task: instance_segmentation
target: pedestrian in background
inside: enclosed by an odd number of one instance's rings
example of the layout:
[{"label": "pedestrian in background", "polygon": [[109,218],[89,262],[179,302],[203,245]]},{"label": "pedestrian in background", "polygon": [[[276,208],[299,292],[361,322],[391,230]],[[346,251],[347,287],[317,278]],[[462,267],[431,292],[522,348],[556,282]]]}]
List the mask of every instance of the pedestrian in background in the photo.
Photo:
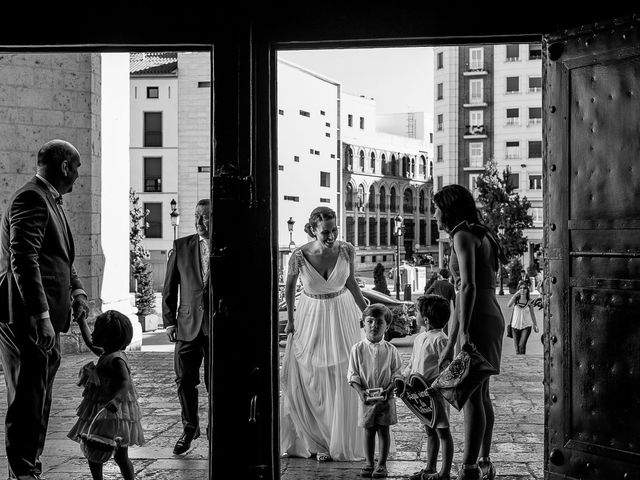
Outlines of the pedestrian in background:
[{"label": "pedestrian in background", "polygon": [[[441,355],[440,368],[446,368],[453,358],[455,349],[459,352],[465,344],[472,343],[480,354],[499,372],[505,323],[496,295],[496,275],[500,262],[507,263],[501,247],[495,237],[483,223],[474,198],[470,191],[461,185],[453,184],[445,186],[434,195],[435,215],[439,229],[448,233],[451,240],[450,268],[457,285],[456,307],[447,345]],[[459,471],[458,480],[494,479],[496,471],[489,457],[493,433],[494,413],[489,386],[490,378],[486,378],[464,404],[464,447],[461,467]]]},{"label": "pedestrian in background", "polygon": [[444,333],[448,335],[449,329],[449,324],[453,321],[453,317],[455,310],[456,291],[454,286],[450,280],[450,274],[449,270],[445,268],[441,268],[438,273],[438,278],[432,285],[425,289],[425,294],[435,294],[443,297],[450,303],[450,319],[444,327]]},{"label": "pedestrian in background", "polygon": [[44,143],[37,155],[37,173],[11,197],[2,220],[0,236],[0,322],[0,353],[7,390],[7,409],[5,423],[5,442],[10,478],[39,479],[42,471],[40,456],[44,448],[52,400],[52,387],[61,360],[60,333],[69,331],[71,317],[88,316],[87,296],[74,267],[75,252],[73,238],[62,204],[62,196],[72,191],[81,163],[79,151],[69,142],[57,139]]},{"label": "pedestrian in background", "polygon": [[[108,433],[108,438],[113,439],[119,437],[114,453],[114,459],[125,480],[134,480],[134,468],[128,454],[128,446],[145,444],[137,392],[133,383],[127,357],[124,350],[132,342],[133,328],[128,317],[114,310],[109,310],[97,316],[90,339],[84,330],[83,337],[88,347],[93,350],[100,348],[103,352],[99,357],[97,364],[90,362],[81,369],[79,386],[84,386],[82,400],[77,410],[78,419],[67,435],[72,440],[80,443],[82,434],[89,434],[92,422],[103,408],[117,416],[112,430],[108,432],[100,431],[102,435]],[[87,459],[93,480],[103,480],[103,463]]]},{"label": "pedestrian in background", "polygon": [[[186,453],[191,447],[191,443],[200,436],[198,408],[198,390],[197,386],[200,382],[200,368],[204,360],[204,373],[205,389],[209,392],[209,331],[208,296],[210,280],[209,259],[209,229],[210,199],[202,199],[197,204],[195,210],[195,222],[196,234],[179,238],[173,242],[173,247],[168,259],[164,285],[162,307],[163,323],[169,340],[176,343],[174,353],[174,367],[183,427],[183,432],[174,447],[173,453],[177,455]],[[211,436],[207,427],[207,437]]]},{"label": "pedestrian in background", "polygon": [[518,286],[518,291],[512,296],[507,305],[509,307],[513,307],[511,322],[512,332],[516,354],[526,354],[526,346],[533,326],[534,332],[539,332],[538,328],[533,303],[530,297],[529,285],[525,282],[520,282]]},{"label": "pedestrian in background", "polygon": [[[371,304],[362,313],[365,338],[353,346],[350,353],[347,380],[350,386],[356,390],[361,401],[359,405],[359,426],[364,428],[365,464],[361,471],[361,477],[384,478],[388,475],[386,463],[391,443],[390,426],[397,423],[395,400],[393,393],[396,381],[402,380],[400,355],[396,347],[383,338],[392,321],[393,315],[390,309],[382,304]],[[379,447],[378,462],[374,469],[374,461],[376,436],[378,437]]]}]

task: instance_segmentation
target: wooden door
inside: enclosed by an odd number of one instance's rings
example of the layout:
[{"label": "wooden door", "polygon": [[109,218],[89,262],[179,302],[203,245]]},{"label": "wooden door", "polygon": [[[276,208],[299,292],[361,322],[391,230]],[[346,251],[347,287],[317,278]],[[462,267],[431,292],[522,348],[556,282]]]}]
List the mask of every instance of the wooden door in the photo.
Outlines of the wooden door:
[{"label": "wooden door", "polygon": [[546,479],[640,479],[640,38],[637,19],[623,19],[543,37],[544,179],[545,263],[547,302],[545,309],[545,446],[544,470]]}]

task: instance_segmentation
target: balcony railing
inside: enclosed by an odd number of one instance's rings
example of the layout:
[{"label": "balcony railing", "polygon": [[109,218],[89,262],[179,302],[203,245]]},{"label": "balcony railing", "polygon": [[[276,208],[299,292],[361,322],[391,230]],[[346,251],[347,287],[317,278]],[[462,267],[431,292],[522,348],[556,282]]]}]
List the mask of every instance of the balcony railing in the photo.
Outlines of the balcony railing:
[{"label": "balcony railing", "polygon": [[466,130],[464,134],[465,136],[486,135],[487,135],[487,133],[484,125],[465,125]]}]

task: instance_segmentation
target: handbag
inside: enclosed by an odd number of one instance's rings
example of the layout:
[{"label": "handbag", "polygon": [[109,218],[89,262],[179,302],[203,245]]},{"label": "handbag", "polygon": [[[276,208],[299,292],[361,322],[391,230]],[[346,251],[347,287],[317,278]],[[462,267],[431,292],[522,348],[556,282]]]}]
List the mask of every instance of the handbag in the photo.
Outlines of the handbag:
[{"label": "handbag", "polygon": [[462,408],[471,394],[479,387],[481,383],[491,375],[498,373],[498,370],[489,363],[478,351],[474,344],[470,343],[466,343],[458,354],[453,360],[439,375],[434,381],[431,386],[437,390],[452,406],[458,410]]},{"label": "handbag", "polygon": [[506,336],[509,338],[513,338],[513,332],[511,324],[509,323],[506,327]]}]

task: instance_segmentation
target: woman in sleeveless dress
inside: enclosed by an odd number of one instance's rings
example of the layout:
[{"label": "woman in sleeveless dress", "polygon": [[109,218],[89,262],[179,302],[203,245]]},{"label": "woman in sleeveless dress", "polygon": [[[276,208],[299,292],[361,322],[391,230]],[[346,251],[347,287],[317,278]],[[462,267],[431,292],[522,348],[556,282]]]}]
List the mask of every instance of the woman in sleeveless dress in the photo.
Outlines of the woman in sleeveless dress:
[{"label": "woman in sleeveless dress", "polygon": [[[346,382],[350,348],[362,338],[360,323],[362,312],[367,304],[354,278],[354,264],[355,248],[350,244],[337,240],[337,230],[334,211],[326,206],[313,210],[305,230],[314,240],[293,251],[290,259],[285,293],[287,305],[288,321],[286,328],[287,340],[281,375],[282,396],[280,404],[280,448],[283,455],[303,457],[317,456],[318,461],[339,460],[361,460],[364,456],[362,428],[358,428],[358,397]],[[304,289],[295,306],[296,284],[300,276]]]},{"label": "woman in sleeveless dress", "polygon": [[[448,232],[451,240],[452,250],[450,265],[458,291],[456,298],[455,314],[447,345],[441,355],[441,368],[452,360],[455,346],[458,350],[466,343],[473,343],[477,349],[499,372],[502,349],[502,339],[505,327],[503,315],[495,295],[496,277],[499,261],[506,262],[502,249],[494,236],[482,222],[473,197],[469,190],[459,185],[448,185],[435,194],[433,200],[436,207],[435,214],[439,229]],[[489,390],[489,379],[486,379],[464,404],[464,441],[463,464],[457,480],[495,479],[495,469],[489,458],[494,422],[494,413]]]}]

